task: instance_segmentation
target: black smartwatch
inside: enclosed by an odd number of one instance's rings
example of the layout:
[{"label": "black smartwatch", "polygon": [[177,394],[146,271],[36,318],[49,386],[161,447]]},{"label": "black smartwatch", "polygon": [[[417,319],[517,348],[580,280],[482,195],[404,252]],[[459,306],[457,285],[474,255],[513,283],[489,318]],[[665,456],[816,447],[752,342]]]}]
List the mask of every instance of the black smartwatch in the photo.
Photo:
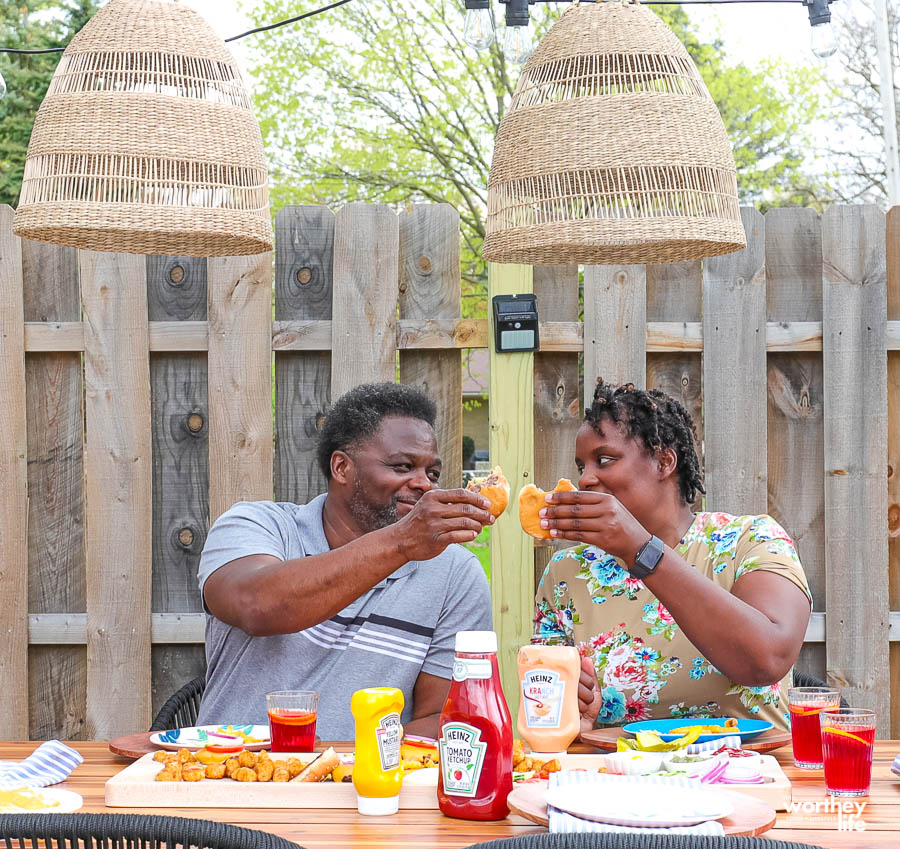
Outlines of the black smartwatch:
[{"label": "black smartwatch", "polygon": [[635,559],[635,563],[630,570],[630,574],[634,577],[642,580],[655,571],[664,554],[664,543],[657,537],[651,535],[650,539],[641,547]]}]

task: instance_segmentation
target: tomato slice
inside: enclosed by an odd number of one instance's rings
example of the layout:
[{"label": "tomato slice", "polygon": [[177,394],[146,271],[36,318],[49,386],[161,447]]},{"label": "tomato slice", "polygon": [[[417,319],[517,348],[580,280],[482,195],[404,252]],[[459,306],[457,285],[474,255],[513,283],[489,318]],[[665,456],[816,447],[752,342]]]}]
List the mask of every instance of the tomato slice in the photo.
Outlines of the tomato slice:
[{"label": "tomato slice", "polygon": [[241,744],[218,744],[208,743],[205,748],[210,752],[217,754],[224,754],[237,753],[241,752],[245,747]]}]

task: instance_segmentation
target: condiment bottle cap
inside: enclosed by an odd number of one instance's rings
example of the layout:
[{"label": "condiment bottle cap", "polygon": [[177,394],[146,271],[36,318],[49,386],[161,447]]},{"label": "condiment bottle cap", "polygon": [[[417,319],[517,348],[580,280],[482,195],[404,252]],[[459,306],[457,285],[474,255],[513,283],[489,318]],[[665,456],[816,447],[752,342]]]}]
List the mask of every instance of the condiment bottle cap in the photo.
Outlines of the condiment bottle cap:
[{"label": "condiment bottle cap", "polygon": [[455,651],[458,653],[497,653],[497,636],[495,631],[461,631],[456,633],[455,642]]}]

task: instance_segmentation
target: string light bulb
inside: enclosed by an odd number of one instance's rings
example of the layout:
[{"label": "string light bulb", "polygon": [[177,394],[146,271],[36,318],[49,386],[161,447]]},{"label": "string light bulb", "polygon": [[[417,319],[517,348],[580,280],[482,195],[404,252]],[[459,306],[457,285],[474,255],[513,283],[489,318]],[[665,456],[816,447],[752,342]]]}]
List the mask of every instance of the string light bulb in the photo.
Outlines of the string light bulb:
[{"label": "string light bulb", "polygon": [[838,46],[834,28],[831,22],[830,4],[831,0],[803,0],[803,5],[807,7],[811,28],[810,46],[813,53],[819,59],[827,59],[835,54]]},{"label": "string light bulb", "polygon": [[503,53],[506,61],[516,65],[523,65],[535,50],[536,45],[530,25],[529,0],[506,0],[505,22],[506,26],[503,38]]},{"label": "string light bulb", "polygon": [[490,0],[466,0],[466,6],[463,37],[466,44],[475,49],[480,50],[486,49],[495,41],[495,23]]}]

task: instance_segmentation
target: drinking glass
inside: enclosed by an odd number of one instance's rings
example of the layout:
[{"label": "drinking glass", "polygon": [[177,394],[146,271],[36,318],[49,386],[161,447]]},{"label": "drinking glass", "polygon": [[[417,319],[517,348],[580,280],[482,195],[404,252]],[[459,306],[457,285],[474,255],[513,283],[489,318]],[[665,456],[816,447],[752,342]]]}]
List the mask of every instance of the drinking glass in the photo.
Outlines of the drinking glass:
[{"label": "drinking glass", "polygon": [[870,710],[851,708],[833,708],[821,710],[820,716],[825,782],[827,793],[832,796],[868,796],[871,774],[875,733],[876,713]]},{"label": "drinking glass", "polygon": [[310,752],[314,750],[318,695],[317,691],[290,690],[267,693],[266,697],[272,752]]},{"label": "drinking glass", "polygon": [[838,689],[830,687],[797,687],[788,689],[788,694],[794,761],[796,767],[804,769],[820,769],[823,765],[823,759],[819,715],[822,710],[828,708],[836,708],[840,706],[840,694]]}]

